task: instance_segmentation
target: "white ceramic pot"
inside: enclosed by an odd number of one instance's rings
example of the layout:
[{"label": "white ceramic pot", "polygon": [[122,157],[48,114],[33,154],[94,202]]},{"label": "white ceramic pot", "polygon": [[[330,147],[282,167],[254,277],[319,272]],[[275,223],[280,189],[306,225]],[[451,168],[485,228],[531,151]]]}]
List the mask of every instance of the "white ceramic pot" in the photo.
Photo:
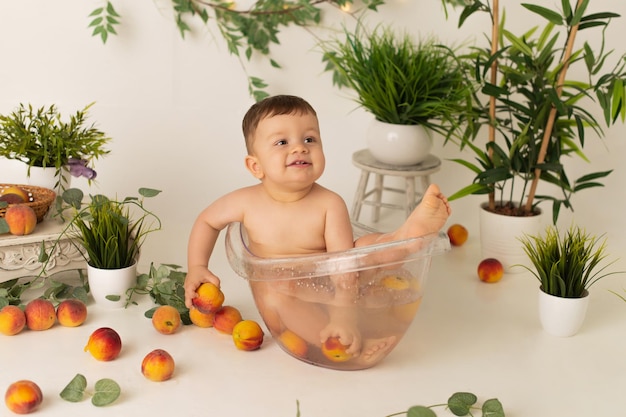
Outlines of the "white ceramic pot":
[{"label": "white ceramic pot", "polygon": [[[93,267],[90,265],[87,266],[90,291],[97,305],[107,308],[121,308],[125,306],[127,290],[136,285],[137,271],[137,265],[136,263],[128,267],[120,269],[101,269]],[[120,296],[118,301],[107,299],[107,296]]]},{"label": "white ceramic pot", "polygon": [[373,119],[366,133],[367,145],[373,157],[379,161],[391,165],[408,166],[417,164],[425,159],[429,155],[432,148],[432,139],[430,135],[430,131],[419,125],[399,125],[386,123]]},{"label": "white ceramic pot", "polygon": [[521,217],[500,215],[486,210],[488,203],[483,203],[480,208],[479,213],[480,238],[482,255],[483,259],[488,258],[494,258],[500,261],[504,268],[505,273],[520,273],[527,270],[519,265],[533,266],[524,250],[523,245],[519,239],[525,235],[537,235],[542,231],[543,225],[543,219],[541,214],[534,216]]},{"label": "white ceramic pot", "polygon": [[[30,185],[47,188],[59,193],[61,191],[59,179],[56,175],[56,169],[53,167],[45,167],[47,168],[32,166],[34,167],[30,167],[30,175],[28,175],[28,167],[26,167],[27,173],[26,183]],[[67,170],[63,169],[62,168],[61,173],[64,188],[70,188],[71,184],[71,176]]]},{"label": "white ceramic pot", "polygon": [[544,330],[551,335],[562,337],[568,337],[577,333],[584,322],[589,302],[589,293],[586,291],[584,296],[580,298],[567,298],[554,296],[546,293],[540,287],[539,292],[539,301],[538,305],[540,322]]}]

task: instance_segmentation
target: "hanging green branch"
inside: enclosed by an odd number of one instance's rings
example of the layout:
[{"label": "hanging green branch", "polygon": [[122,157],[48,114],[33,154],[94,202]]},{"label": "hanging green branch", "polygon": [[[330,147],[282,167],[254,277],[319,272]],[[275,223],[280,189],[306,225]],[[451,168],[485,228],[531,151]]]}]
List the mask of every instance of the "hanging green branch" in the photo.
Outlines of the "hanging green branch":
[{"label": "hanging green branch", "polygon": [[120,15],[116,11],[113,5],[110,1],[107,1],[106,7],[95,8],[89,16],[93,18],[88,26],[94,28],[91,36],[100,36],[103,43],[106,43],[109,35],[118,35],[114,27],[119,24]]},{"label": "hanging green branch", "polygon": [[[280,44],[278,36],[282,27],[293,25],[305,28],[316,27],[320,24],[324,5],[329,5],[338,10],[344,10],[353,5],[353,0],[258,0],[249,9],[241,10],[235,8],[235,3],[230,1],[188,0],[172,0],[171,4],[175,22],[183,39],[192,29],[191,21],[198,20],[205,25],[214,22],[227,45],[229,53],[239,58],[245,71],[242,57],[249,61],[255,52],[266,56],[273,67],[280,68],[280,64],[270,57],[270,48],[272,44]],[[90,15],[93,19],[89,27],[94,27],[93,36],[99,36],[105,44],[109,35],[117,35],[114,27],[120,23],[121,18],[109,0],[106,7],[97,8]],[[249,92],[257,101],[269,95],[262,90],[268,85],[261,79],[247,74]],[[363,7],[351,12],[342,12],[351,15],[360,14],[368,10],[377,11],[377,7],[384,4],[386,0],[360,0]]]}]

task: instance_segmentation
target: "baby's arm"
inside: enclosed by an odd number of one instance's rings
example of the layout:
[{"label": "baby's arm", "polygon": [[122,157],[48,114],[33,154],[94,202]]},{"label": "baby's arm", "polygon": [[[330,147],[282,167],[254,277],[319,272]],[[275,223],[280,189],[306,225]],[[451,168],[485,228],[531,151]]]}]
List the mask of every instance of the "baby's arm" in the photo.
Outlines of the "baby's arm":
[{"label": "baby's arm", "polygon": [[191,300],[196,296],[196,289],[203,283],[208,281],[220,287],[220,279],[207,268],[219,234],[229,223],[242,221],[245,204],[241,203],[246,200],[247,189],[241,189],[221,197],[201,212],[194,224],[191,231],[188,244],[188,269],[184,284],[186,305],[189,309],[192,304]]}]

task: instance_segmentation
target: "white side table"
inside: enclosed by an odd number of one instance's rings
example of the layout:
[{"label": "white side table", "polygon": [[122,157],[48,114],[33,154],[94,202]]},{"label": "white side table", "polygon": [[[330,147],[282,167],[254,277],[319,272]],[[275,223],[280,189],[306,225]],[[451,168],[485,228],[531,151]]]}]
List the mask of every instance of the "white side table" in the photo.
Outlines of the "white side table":
[{"label": "white side table", "polygon": [[[352,157],[353,165],[361,170],[361,177],[355,195],[351,215],[353,221],[359,223],[359,218],[362,206],[367,205],[374,206],[372,213],[372,222],[379,222],[380,207],[403,210],[408,217],[422,197],[423,193],[430,184],[430,175],[440,170],[441,166],[441,159],[431,154],[423,161],[418,164],[409,166],[398,166],[386,164],[376,160],[366,148],[354,153]],[[404,177],[405,181],[405,189],[384,187],[384,176]],[[399,193],[405,196],[403,205],[383,202],[383,191]],[[373,188],[367,191],[369,177],[371,173],[375,174],[375,180]],[[417,184],[419,178],[421,189]]]},{"label": "white side table", "polygon": [[[54,219],[46,219],[37,225],[33,234],[22,236],[15,236],[8,234],[0,235],[0,282],[22,277],[36,276],[40,273],[42,265],[38,260],[40,254],[42,241],[50,249],[66,225]],[[47,268],[47,275],[63,271],[86,268],[86,263],[80,252],[74,246],[68,238],[63,238],[51,254]]]}]

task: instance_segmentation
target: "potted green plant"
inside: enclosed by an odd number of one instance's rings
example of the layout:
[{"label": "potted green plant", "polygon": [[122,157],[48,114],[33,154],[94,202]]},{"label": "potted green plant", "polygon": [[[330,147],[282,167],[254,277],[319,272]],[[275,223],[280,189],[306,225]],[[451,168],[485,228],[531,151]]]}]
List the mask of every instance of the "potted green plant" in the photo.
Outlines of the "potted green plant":
[{"label": "potted green plant", "polygon": [[63,173],[70,173],[74,176],[84,176],[89,180],[96,178],[96,173],[93,169],[93,161],[109,153],[105,147],[110,139],[105,133],[96,128],[94,124],[87,124],[88,109],[95,103],[91,103],[81,110],[70,116],[69,120],[63,120],[62,116],[55,105],[45,107],[35,108],[31,105],[20,104],[17,109],[7,115],[0,115],[0,156],[9,159],[18,160],[27,165],[27,177],[35,175],[34,170],[41,169],[51,172],[52,181],[36,184],[31,181],[31,185],[38,185],[60,191],[69,187],[69,178]]},{"label": "potted green plant", "polygon": [[[610,170],[589,173],[574,179],[569,175],[563,162],[566,157],[578,157],[587,160],[583,150],[589,129],[597,136],[603,137],[601,122],[594,116],[600,111],[607,127],[626,116],[626,94],[624,86],[626,81],[625,56],[613,57],[611,51],[605,49],[604,32],[616,14],[609,12],[586,14],[589,1],[579,0],[573,8],[568,0],[562,0],[562,11],[531,4],[522,4],[523,8],[539,17],[545,24],[531,27],[518,36],[506,29],[506,18],[500,19],[497,4],[478,0],[444,0],[452,4],[461,3],[465,6],[461,14],[459,26],[474,13],[485,12],[491,19],[493,34],[485,48],[475,47],[467,57],[474,63],[472,73],[482,95],[476,100],[475,123],[468,126],[462,147],[470,150],[471,158],[457,158],[453,160],[470,169],[475,175],[471,183],[449,197],[451,201],[470,194],[481,194],[490,196],[481,208],[481,239],[484,257],[508,256],[495,252],[495,248],[512,248],[510,265],[520,263],[525,256],[516,241],[520,230],[535,232],[542,227],[536,216],[541,202],[551,202],[553,224],[557,221],[561,207],[572,209],[571,199],[575,192],[602,185],[601,179],[610,174]],[[505,220],[513,218],[515,223],[532,222],[531,226],[523,225],[505,241],[485,234],[492,229],[502,238]],[[579,47],[574,46],[578,32],[588,33],[594,29],[599,37],[598,46],[586,41]],[[483,222],[492,221],[497,216],[498,227],[483,227]],[[542,195],[536,192],[541,181]]]},{"label": "potted green plant", "polygon": [[604,272],[613,262],[603,266],[603,261],[606,257],[606,241],[589,234],[577,226],[571,226],[565,233],[561,233],[553,224],[546,229],[545,235],[527,235],[520,238],[525,252],[528,256],[534,268],[523,266],[533,274],[540,283],[539,300],[539,314],[542,325],[549,333],[560,336],[570,336],[578,331],[584,319],[589,299],[589,288],[601,279],[620,272]]},{"label": "potted green plant", "polygon": [[87,263],[89,289],[96,302],[108,307],[123,307],[125,303],[122,297],[130,287],[134,286],[136,279],[136,268],[142,246],[148,234],[161,229],[161,222],[158,216],[143,205],[144,198],[157,196],[161,191],[145,188],[139,188],[140,197],[127,197],[121,200],[109,198],[103,195],[92,195],[88,203],[83,203],[83,193],[80,189],[72,188],[64,191],[62,197],[73,211],[59,237],[48,251],[42,246],[40,261],[44,263],[41,274],[45,273],[47,262],[47,253],[53,252],[63,236],[69,237],[71,242],[81,251]]},{"label": "potted green plant", "polygon": [[[408,34],[396,32],[390,26],[378,26],[370,34],[360,22],[354,32],[344,29],[345,39],[335,39],[319,43],[323,51],[323,60],[327,63],[326,70],[333,72],[333,83],[340,87],[348,87],[356,93],[354,100],[363,108],[374,116],[368,132],[368,144],[373,156],[381,162],[397,165],[413,165],[425,159],[432,147],[431,130],[441,134],[448,140],[460,129],[459,119],[472,110],[472,85],[468,82],[462,61],[458,60],[453,49],[441,43],[433,36],[416,41]],[[406,150],[399,147],[404,138],[403,131],[416,132],[419,142],[407,139],[409,146]],[[397,149],[397,155],[390,153]]]}]

